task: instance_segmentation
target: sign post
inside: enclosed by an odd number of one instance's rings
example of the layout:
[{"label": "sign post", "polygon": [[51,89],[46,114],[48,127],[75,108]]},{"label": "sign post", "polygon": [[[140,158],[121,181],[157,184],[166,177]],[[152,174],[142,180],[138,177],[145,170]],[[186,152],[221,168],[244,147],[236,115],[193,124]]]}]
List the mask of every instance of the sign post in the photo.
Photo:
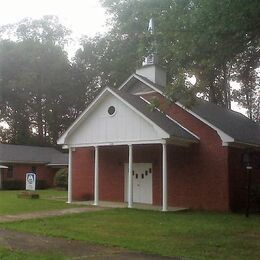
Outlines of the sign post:
[{"label": "sign post", "polygon": [[26,176],[26,190],[33,191],[35,190],[36,182],[36,174],[34,173],[27,173]]}]

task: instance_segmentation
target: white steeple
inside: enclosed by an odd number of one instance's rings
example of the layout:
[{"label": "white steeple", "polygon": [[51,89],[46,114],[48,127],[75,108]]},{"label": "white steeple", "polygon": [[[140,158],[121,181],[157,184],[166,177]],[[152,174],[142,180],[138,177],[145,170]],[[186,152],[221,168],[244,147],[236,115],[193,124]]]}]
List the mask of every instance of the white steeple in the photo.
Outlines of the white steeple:
[{"label": "white steeple", "polygon": [[[166,86],[166,73],[165,69],[157,65],[158,61],[157,56],[156,44],[155,40],[152,44],[152,46],[153,52],[146,57],[142,65],[144,65],[142,67],[136,70],[136,74],[140,75],[148,79],[154,83],[164,87]],[[155,32],[155,27],[153,18],[151,18],[149,22],[148,29],[149,33],[150,32],[153,36]]]},{"label": "white steeple", "polygon": [[[157,56],[156,54],[157,50],[155,49],[156,45],[156,43],[154,40],[152,43],[152,50],[153,52],[148,55],[145,59],[142,65],[144,66],[147,65],[156,64],[157,62]],[[154,21],[152,17],[149,22],[148,28],[148,32],[149,31],[151,35],[154,35],[155,31]]]}]

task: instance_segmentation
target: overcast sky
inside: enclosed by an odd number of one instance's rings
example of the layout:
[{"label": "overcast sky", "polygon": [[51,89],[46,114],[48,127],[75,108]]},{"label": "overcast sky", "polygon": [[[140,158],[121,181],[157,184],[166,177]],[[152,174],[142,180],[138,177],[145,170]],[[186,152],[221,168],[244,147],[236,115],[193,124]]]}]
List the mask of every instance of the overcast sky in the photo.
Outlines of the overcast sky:
[{"label": "overcast sky", "polygon": [[[107,30],[106,23],[106,17],[105,10],[101,6],[98,0],[44,0],[0,0],[1,5],[0,12],[0,26],[11,23],[15,23],[27,17],[30,17],[35,19],[40,18],[45,15],[55,15],[59,17],[61,23],[73,31],[72,37],[75,41],[67,49],[71,58],[79,46],[78,44],[80,37],[84,35],[93,36],[98,33],[102,33]],[[245,111],[233,104],[233,109],[241,111],[245,113]]]},{"label": "overcast sky", "polygon": [[[11,23],[15,23],[27,17],[36,18],[40,18],[45,15],[55,15],[59,17],[61,23],[73,31],[72,38],[77,42],[82,35],[94,36],[97,33],[105,32],[107,29],[105,25],[105,10],[101,6],[98,0],[46,0],[1,0],[0,17],[0,26]],[[75,43],[70,46],[70,50],[74,51],[77,46]]]}]

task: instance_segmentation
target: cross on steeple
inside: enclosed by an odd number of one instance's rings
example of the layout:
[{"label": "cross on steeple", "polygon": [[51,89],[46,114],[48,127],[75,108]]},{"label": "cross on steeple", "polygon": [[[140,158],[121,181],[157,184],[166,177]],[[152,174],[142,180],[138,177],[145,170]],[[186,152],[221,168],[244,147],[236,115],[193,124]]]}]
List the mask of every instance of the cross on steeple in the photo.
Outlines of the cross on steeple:
[{"label": "cross on steeple", "polygon": [[[142,65],[144,66],[147,65],[153,65],[157,63],[157,56],[155,48],[155,44],[156,44],[154,40],[152,43],[152,50],[151,50],[152,52],[146,57],[145,58],[145,59]],[[151,35],[154,35],[155,29],[154,23],[154,19],[152,17],[149,22],[148,28],[148,32],[149,31]]]}]

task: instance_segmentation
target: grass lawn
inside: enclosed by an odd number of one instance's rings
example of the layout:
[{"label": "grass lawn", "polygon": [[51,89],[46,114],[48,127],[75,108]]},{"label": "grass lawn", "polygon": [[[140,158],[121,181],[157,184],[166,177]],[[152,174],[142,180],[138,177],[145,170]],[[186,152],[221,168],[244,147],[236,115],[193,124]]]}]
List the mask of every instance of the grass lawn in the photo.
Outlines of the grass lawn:
[{"label": "grass lawn", "polygon": [[[66,201],[67,191],[49,190],[41,190],[37,191],[40,195],[40,199],[31,199],[17,198],[17,194],[22,191],[8,191],[0,190],[0,215],[13,214],[24,213],[47,210],[60,209],[72,207],[75,207],[75,205],[67,205]],[[61,198],[58,200],[52,200],[56,197]]]},{"label": "grass lawn", "polygon": [[171,256],[180,256],[189,257],[197,259],[259,259],[260,255],[260,216],[254,215],[247,219],[243,215],[200,212],[165,213],[152,211],[121,209],[113,209],[105,211],[93,212],[42,219],[2,224],[0,226],[12,229],[36,233],[51,236],[63,237],[71,239],[87,241],[107,245],[124,247],[133,250]]},{"label": "grass lawn", "polygon": [[31,253],[20,252],[22,251],[16,251],[9,249],[1,247],[0,248],[0,259],[3,260],[36,260],[34,259],[41,260],[54,260],[52,259],[58,260],[62,260],[69,259],[64,256],[63,256],[59,254],[48,253],[40,254],[29,252]]}]

